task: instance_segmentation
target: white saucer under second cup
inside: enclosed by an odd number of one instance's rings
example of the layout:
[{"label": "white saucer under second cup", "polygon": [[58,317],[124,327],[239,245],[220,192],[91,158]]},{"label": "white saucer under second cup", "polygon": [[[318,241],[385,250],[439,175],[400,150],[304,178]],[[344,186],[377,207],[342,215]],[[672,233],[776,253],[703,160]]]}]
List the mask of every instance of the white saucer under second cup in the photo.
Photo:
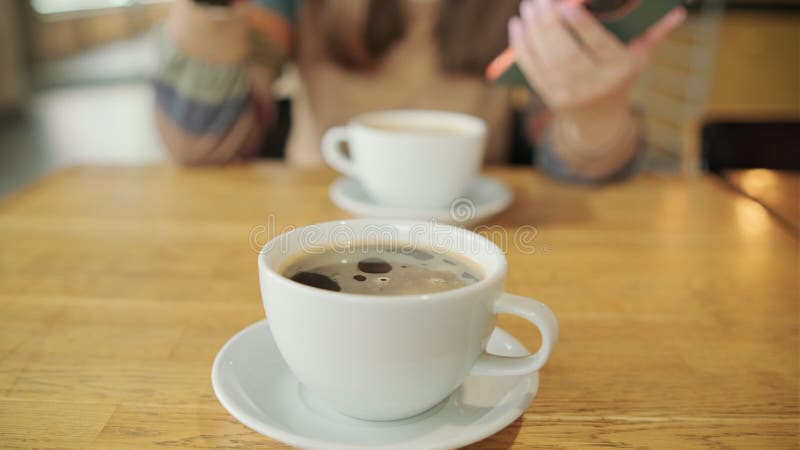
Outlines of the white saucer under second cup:
[{"label": "white saucer under second cup", "polygon": [[[246,328],[231,338],[218,353],[212,368],[212,384],[217,398],[234,417],[253,430],[287,444],[305,449],[332,450],[425,450],[458,448],[483,439],[503,429],[523,413],[535,397],[538,386],[539,374],[501,377],[469,377],[462,386],[441,403],[430,410],[412,418],[397,421],[373,422],[354,419],[340,414],[305,391],[288,368],[275,345],[267,321],[263,320]],[[487,346],[489,352],[505,356],[523,356],[528,353],[520,343],[501,329],[495,329]]]},{"label": "white saucer under second cup", "polygon": [[329,192],[332,201],[340,208],[356,216],[363,217],[397,219],[434,220],[438,222],[459,226],[466,227],[482,222],[508,208],[514,198],[510,189],[503,183],[496,179],[484,176],[479,176],[472,181],[464,195],[456,199],[447,207],[436,209],[391,207],[382,205],[375,202],[356,179],[346,177],[337,179],[330,187]]}]

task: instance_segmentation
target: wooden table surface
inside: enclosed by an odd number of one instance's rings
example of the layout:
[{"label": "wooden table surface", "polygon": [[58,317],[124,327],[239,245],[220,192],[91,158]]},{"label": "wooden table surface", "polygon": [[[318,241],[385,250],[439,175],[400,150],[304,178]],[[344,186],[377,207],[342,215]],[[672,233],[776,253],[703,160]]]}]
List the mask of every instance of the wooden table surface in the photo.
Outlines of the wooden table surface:
[{"label": "wooden table surface", "polygon": [[763,205],[792,231],[800,233],[800,172],[781,171],[765,169],[748,169],[746,170],[732,170],[724,171],[723,175],[733,188]]},{"label": "wooden table surface", "polygon": [[[210,384],[210,366],[217,351],[233,333],[264,317],[258,289],[255,247],[280,228],[348,217],[329,202],[326,191],[335,174],[329,171],[296,171],[274,164],[184,170],[174,167],[120,168],[75,168],[45,179],[0,203],[0,448],[95,449],[285,448],[280,444],[251,431],[231,417],[216,400]],[[800,432],[798,239],[756,203],[710,180],[642,175],[631,181],[595,189],[566,185],[527,170],[495,169],[488,171],[508,183],[517,195],[513,207],[493,221],[511,232],[528,223],[536,227],[535,254],[525,254],[510,246],[507,290],[546,301],[560,318],[561,336],[552,358],[542,372],[539,393],[529,410],[509,427],[470,448],[505,449],[605,447],[632,448],[797,448]],[[533,348],[537,336],[526,323],[502,315],[498,323]]]}]

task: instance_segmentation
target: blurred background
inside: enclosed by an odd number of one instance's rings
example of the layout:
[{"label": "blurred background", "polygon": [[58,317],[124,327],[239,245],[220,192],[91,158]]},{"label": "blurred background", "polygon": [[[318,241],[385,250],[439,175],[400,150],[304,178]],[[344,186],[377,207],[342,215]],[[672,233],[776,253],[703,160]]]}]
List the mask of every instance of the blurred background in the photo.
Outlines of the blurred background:
[{"label": "blurred background", "polygon": [[[152,120],[153,100],[149,82],[158,61],[157,30],[170,5],[170,0],[0,0],[0,198],[51,171],[74,164],[148,164],[169,161]],[[644,164],[651,170],[692,174],[704,170],[718,171],[729,166],[791,168],[800,153],[797,123],[800,118],[800,0],[733,0],[702,2],[692,7],[689,21],[663,46],[635,92],[636,100],[647,112],[648,149]],[[296,71],[287,70],[276,92],[285,118],[294,91]],[[518,92],[519,106],[524,107],[526,92]]]}]

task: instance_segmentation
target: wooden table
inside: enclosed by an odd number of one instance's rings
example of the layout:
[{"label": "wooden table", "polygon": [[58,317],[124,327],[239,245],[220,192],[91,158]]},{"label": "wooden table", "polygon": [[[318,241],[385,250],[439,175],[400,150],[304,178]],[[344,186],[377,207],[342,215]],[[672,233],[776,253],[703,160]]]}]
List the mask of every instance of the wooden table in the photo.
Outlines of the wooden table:
[{"label": "wooden table", "polygon": [[765,169],[748,169],[746,170],[730,170],[724,171],[723,176],[733,188],[761,204],[790,230],[796,233],[800,232],[800,172],[781,171]]},{"label": "wooden table", "polygon": [[[258,290],[255,246],[282,227],[348,217],[329,202],[325,191],[335,175],[328,171],[298,171],[271,164],[185,170],[172,167],[126,168],[77,168],[51,176],[0,204],[0,448],[100,449],[285,448],[237,423],[218,403],[210,386],[210,367],[217,350],[233,333],[264,316]],[[471,449],[615,447],[624,448],[798,448],[799,427],[798,240],[756,203],[706,178],[688,179],[643,175],[631,181],[595,189],[565,185],[527,170],[497,169],[488,172],[510,184],[517,196],[513,207],[494,221],[511,232],[526,223],[537,227],[536,254],[526,255],[510,246],[508,290],[548,302],[561,320],[561,337],[551,360],[542,373],[539,394],[525,415],[505,429]],[[499,324],[533,347],[537,337],[528,325],[504,315]]]}]

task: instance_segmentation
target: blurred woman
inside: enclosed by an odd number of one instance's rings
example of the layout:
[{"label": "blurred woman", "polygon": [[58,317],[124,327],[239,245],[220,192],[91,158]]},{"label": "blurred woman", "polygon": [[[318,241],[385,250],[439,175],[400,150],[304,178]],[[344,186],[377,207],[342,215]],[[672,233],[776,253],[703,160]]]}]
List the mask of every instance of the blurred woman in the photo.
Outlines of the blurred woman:
[{"label": "blurred woman", "polygon": [[628,172],[640,148],[641,124],[628,102],[628,92],[657,44],[686,17],[683,8],[676,9],[631,44],[623,45],[582,7],[571,2],[551,0],[348,0],[277,0],[239,1],[223,7],[177,0],[166,22],[166,50],[161,72],[156,82],[157,119],[164,141],[176,159],[186,164],[221,163],[257,155],[263,135],[275,117],[270,86],[288,60],[298,67],[303,89],[292,97],[292,127],[286,150],[287,161],[297,165],[321,165],[320,136],[327,128],[344,123],[357,114],[381,109],[416,108],[451,110],[476,115],[488,121],[489,133],[486,162],[499,164],[508,160],[512,114],[509,89],[486,82],[483,74],[489,62],[511,44],[521,69],[538,94],[527,111],[526,134],[537,151],[540,166],[557,177],[579,181],[611,179]]}]

